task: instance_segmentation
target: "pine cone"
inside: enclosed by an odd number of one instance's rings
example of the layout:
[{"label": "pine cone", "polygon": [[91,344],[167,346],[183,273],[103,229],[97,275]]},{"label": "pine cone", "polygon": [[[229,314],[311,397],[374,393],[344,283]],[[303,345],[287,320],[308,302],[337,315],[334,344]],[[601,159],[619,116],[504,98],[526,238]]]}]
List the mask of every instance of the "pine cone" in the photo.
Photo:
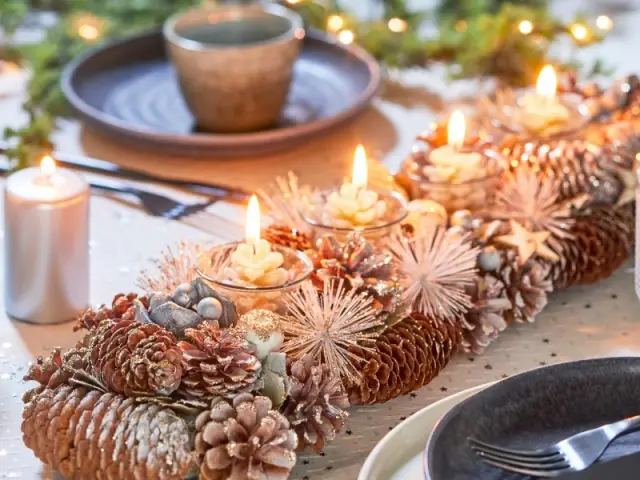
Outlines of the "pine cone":
[{"label": "pine cone", "polygon": [[46,389],[26,405],[23,414],[22,430],[24,443],[43,462],[62,474],[66,478],[108,480],[170,480],[183,480],[191,468],[190,440],[187,424],[169,409],[148,403],[139,404],[133,399],[122,396],[63,385],[53,389]]},{"label": "pine cone", "polygon": [[219,397],[213,400],[209,409],[198,416],[196,422],[195,450],[200,457],[200,479],[205,480],[245,480],[286,479],[296,462],[297,435],[290,428],[289,421],[279,412],[272,410],[272,402],[266,397],[254,396],[245,392],[234,397],[232,404]]},{"label": "pine cone", "polygon": [[472,298],[473,306],[462,319],[462,349],[466,352],[472,352],[480,355],[484,350],[507,326],[504,316],[505,310],[511,309],[511,301],[507,298],[505,286],[500,280],[487,273],[482,276],[478,276],[474,284],[466,288],[466,293]]},{"label": "pine cone", "polygon": [[348,417],[347,409],[350,405],[339,378],[331,373],[329,368],[314,361],[312,355],[307,355],[296,361],[289,359],[288,364],[290,388],[289,395],[282,406],[281,411],[289,420],[298,437],[298,448],[302,451],[307,445],[317,452],[322,450],[326,441],[332,441],[342,429]]},{"label": "pine cone", "polygon": [[149,304],[147,297],[139,297],[134,293],[130,293],[126,295],[121,293],[116,295],[113,300],[110,308],[104,305],[95,310],[91,308],[85,310],[79,315],[73,328],[74,332],[82,329],[91,330],[97,327],[103,320],[130,320],[134,319],[135,308],[132,301],[139,299],[148,310]]},{"label": "pine cone", "polygon": [[359,347],[351,347],[350,350],[365,359],[358,367],[363,376],[359,385],[351,384],[346,386],[351,404],[368,404],[381,403],[416,390],[430,382],[444,368],[455,352],[461,341],[461,331],[459,327],[415,313],[385,330],[376,340]]},{"label": "pine cone", "polygon": [[271,225],[262,231],[262,237],[270,242],[270,243],[294,249],[295,250],[304,251],[313,248],[311,240],[307,234],[283,225]]},{"label": "pine cone", "polygon": [[183,366],[185,373],[179,392],[185,397],[205,399],[217,396],[232,396],[238,393],[251,391],[261,372],[261,364],[250,347],[247,341],[219,328],[216,322],[200,324],[197,329],[187,329],[185,335],[188,340],[179,342],[179,346],[183,354]]},{"label": "pine cone", "polygon": [[547,293],[553,291],[553,286],[550,276],[550,265],[545,261],[539,261],[535,259],[528,260],[524,265],[520,265],[519,259],[515,251],[509,250],[504,252],[503,263],[494,275],[504,284],[506,295],[511,303],[511,308],[504,311],[504,317],[508,324],[514,321],[521,323],[534,321],[536,315],[547,305]]},{"label": "pine cone", "polygon": [[589,216],[577,218],[569,231],[572,238],[556,239],[560,246],[558,253],[561,258],[559,262],[550,265],[552,282],[556,288],[564,288],[575,285],[593,283],[608,277],[626,261],[634,245],[635,219],[635,201],[620,207],[606,207],[594,209]]},{"label": "pine cone", "polygon": [[345,286],[350,289],[355,289],[360,292],[366,292],[374,298],[374,307],[387,312],[394,311],[398,301],[400,290],[393,278],[395,274],[390,254],[381,253],[373,244],[358,234],[351,234],[343,244],[331,235],[324,235],[317,242],[316,249],[306,252],[314,264],[314,271],[311,276],[311,280],[319,291],[323,290],[325,282],[331,279],[340,278],[345,279]]},{"label": "pine cone", "polygon": [[89,349],[78,346],[64,353],[60,347],[55,348],[51,354],[46,359],[40,355],[24,377],[24,381],[37,381],[42,386],[50,389],[54,389],[59,386],[68,382],[73,375],[75,370],[80,370],[87,371],[89,363]]},{"label": "pine cone", "polygon": [[111,391],[129,396],[148,395],[168,395],[175,391],[180,384],[183,371],[182,366],[182,353],[173,334],[156,324],[141,324],[131,320],[121,320],[117,322],[109,321],[102,323],[90,343],[92,372]]}]

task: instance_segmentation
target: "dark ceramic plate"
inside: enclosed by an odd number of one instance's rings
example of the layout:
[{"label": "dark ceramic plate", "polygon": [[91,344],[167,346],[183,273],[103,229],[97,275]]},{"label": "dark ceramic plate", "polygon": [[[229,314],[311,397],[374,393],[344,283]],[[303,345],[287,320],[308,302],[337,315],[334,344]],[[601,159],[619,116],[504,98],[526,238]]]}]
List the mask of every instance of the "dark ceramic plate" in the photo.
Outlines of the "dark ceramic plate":
[{"label": "dark ceramic plate", "polygon": [[199,131],[193,117],[182,99],[175,72],[166,55],[163,36],[159,31],[123,40],[97,48],[68,65],[62,75],[62,88],[65,95],[80,117],[96,128],[120,138],[163,150],[184,154],[223,156],[271,152],[284,149],[354,120],[370,102],[380,86],[380,69],[374,59],[361,49],[352,46],[346,47],[317,32],[309,31],[305,39],[304,46],[296,63],[294,78],[288,102],[278,125],[269,130],[244,134],[212,134]]},{"label": "dark ceramic plate", "polygon": [[[505,447],[526,449],[546,446],[572,434],[631,416],[640,414],[640,358],[610,358],[567,363],[533,370],[502,381],[478,393],[459,404],[446,414],[437,425],[427,444],[426,453],[427,470],[431,480],[520,480],[527,477],[508,473],[485,464],[470,449],[466,438],[470,436]],[[603,461],[640,450],[640,431],[617,439],[604,454]]]}]

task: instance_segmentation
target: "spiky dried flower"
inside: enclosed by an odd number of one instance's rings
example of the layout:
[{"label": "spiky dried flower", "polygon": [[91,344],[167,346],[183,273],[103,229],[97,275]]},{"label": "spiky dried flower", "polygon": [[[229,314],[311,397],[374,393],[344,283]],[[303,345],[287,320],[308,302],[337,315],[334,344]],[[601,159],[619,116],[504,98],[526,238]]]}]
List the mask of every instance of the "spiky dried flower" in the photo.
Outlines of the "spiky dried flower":
[{"label": "spiky dried flower", "polygon": [[361,373],[354,365],[363,360],[357,355],[349,351],[349,347],[360,346],[362,341],[376,338],[384,321],[379,318],[372,304],[372,299],[364,293],[358,293],[354,290],[347,291],[343,279],[325,282],[323,293],[319,294],[310,282],[305,282],[300,289],[288,296],[285,301],[290,315],[282,320],[282,328],[285,335],[285,340],[281,350],[294,358],[301,358],[309,353],[319,364],[327,365],[331,372],[352,383],[359,383]]},{"label": "spiky dried flower", "polygon": [[204,246],[198,243],[181,241],[177,246],[169,247],[161,253],[159,257],[152,260],[155,267],[154,271],[143,270],[140,274],[136,282],[137,286],[147,293],[154,292],[160,292],[171,295],[180,284],[189,283],[197,277],[196,267],[199,255],[203,252]]},{"label": "spiky dried flower", "polygon": [[473,247],[467,236],[453,231],[448,232],[435,221],[428,219],[421,223],[412,238],[407,238],[401,234],[395,234],[388,247],[397,261],[400,284],[404,287],[403,300],[411,309],[427,316],[453,320],[464,314],[473,305],[464,287],[473,283],[476,273],[476,258],[480,250]]},{"label": "spiky dried flower", "polygon": [[311,187],[307,185],[300,185],[298,177],[292,172],[288,172],[287,178],[276,177],[276,184],[271,186],[266,189],[260,189],[257,193],[261,200],[266,206],[269,214],[277,224],[286,226],[299,232],[307,232],[309,226],[304,220],[302,213],[303,207],[309,203],[313,191]]}]

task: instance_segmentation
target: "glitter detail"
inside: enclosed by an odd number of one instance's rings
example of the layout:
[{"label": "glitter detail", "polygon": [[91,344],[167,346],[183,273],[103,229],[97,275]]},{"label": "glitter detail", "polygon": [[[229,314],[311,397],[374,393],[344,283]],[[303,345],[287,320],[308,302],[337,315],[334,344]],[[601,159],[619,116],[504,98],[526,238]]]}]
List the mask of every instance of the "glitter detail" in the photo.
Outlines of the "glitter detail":
[{"label": "glitter detail", "polygon": [[255,309],[241,316],[236,327],[238,332],[253,332],[261,340],[266,341],[275,333],[281,332],[281,316],[271,311],[260,309]]}]

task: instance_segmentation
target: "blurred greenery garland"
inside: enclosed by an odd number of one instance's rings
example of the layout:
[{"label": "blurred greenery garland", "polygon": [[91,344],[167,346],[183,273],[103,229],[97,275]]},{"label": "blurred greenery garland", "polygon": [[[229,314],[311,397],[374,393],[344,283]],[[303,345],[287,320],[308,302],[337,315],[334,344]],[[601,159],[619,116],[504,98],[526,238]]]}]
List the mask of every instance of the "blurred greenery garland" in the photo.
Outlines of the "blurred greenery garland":
[{"label": "blurred greenery garland", "polygon": [[[357,43],[366,49],[387,68],[424,68],[436,62],[448,64],[452,78],[493,77],[501,83],[518,86],[533,83],[536,74],[544,63],[552,61],[548,56],[550,44],[560,36],[568,35],[578,48],[600,41],[612,23],[599,22],[599,29],[592,26],[582,17],[565,24],[552,17],[545,0],[443,0],[434,11],[411,11],[404,0],[370,0],[379,4],[381,15],[374,19],[358,20],[334,0],[281,0],[287,5],[302,14],[308,26],[327,30],[344,43]],[[0,4],[0,27],[4,32],[4,43],[0,43],[0,59],[29,66],[33,73],[24,107],[30,121],[21,129],[5,129],[4,136],[11,146],[8,155],[16,169],[33,163],[52,149],[51,137],[56,119],[66,114],[66,104],[59,89],[59,79],[62,68],[74,57],[98,42],[158,27],[170,15],[176,11],[197,4],[198,0],[3,0]],[[60,19],[47,27],[42,41],[25,45],[12,44],[11,37],[20,26],[28,25],[34,10],[54,11]],[[437,26],[437,34],[428,35],[421,29],[429,21]],[[592,73],[602,73],[602,65],[598,61],[591,69]]]}]

